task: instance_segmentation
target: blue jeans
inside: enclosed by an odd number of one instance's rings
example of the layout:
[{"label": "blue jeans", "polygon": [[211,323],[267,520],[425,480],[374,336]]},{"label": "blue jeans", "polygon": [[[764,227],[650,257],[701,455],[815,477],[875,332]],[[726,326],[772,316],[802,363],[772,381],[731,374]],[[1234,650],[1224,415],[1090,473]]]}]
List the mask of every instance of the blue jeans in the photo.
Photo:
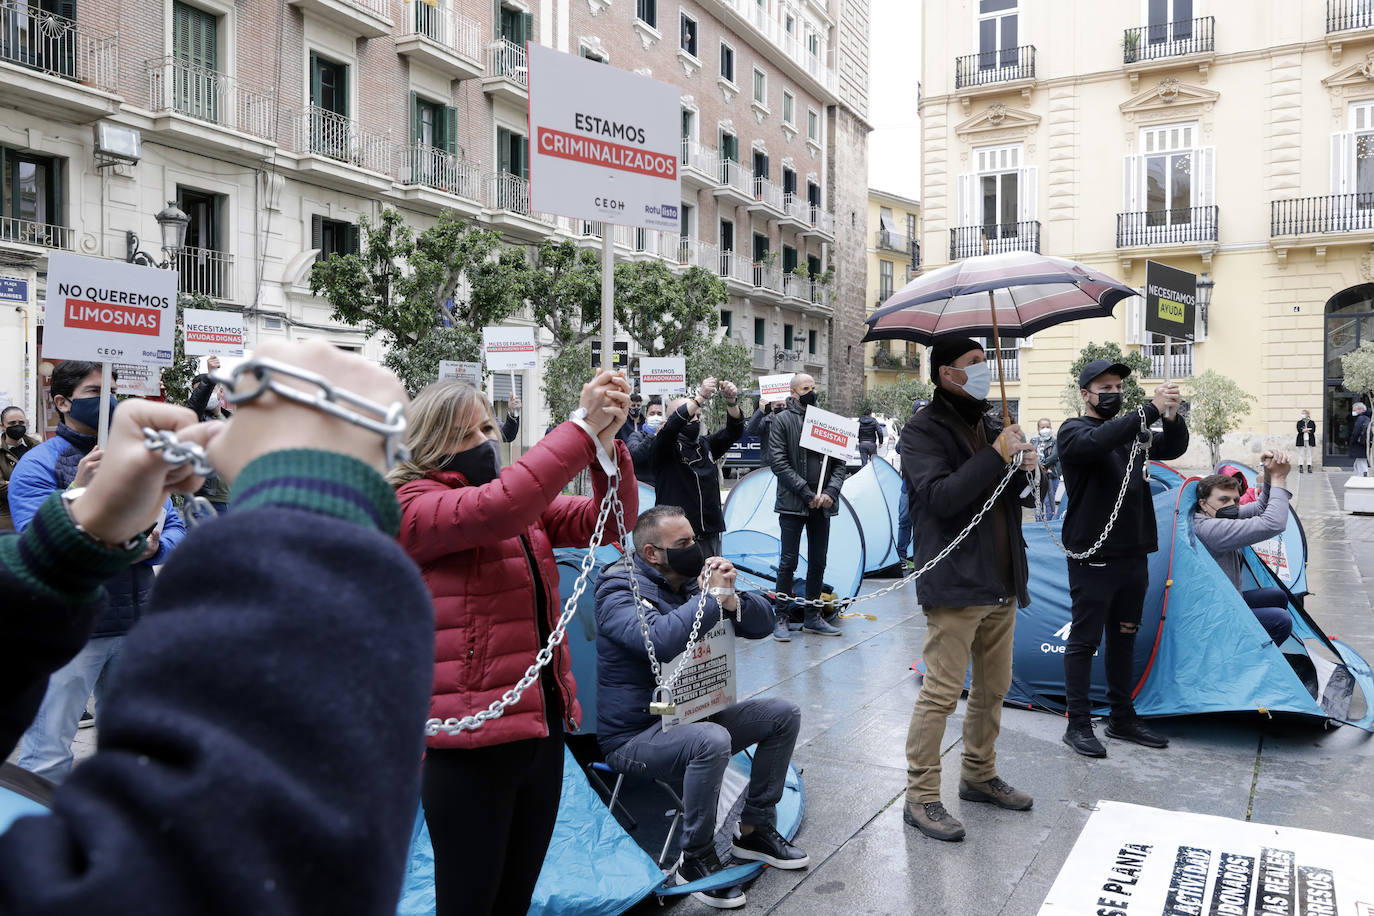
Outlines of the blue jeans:
[{"label": "blue jeans", "polygon": [[62,782],[70,772],[73,763],[72,742],[89,699],[94,691],[98,713],[110,672],[123,648],[124,636],[92,638],[68,664],[51,675],[44,698],[34,720],[21,739],[21,753],[17,762],[20,767],[55,782]]},{"label": "blue jeans", "polygon": [[740,824],[754,826],[775,825],[775,807],[782,797],[788,767],[800,726],[800,708],[791,701],[777,696],[743,701],[696,723],[678,725],[666,731],[658,723],[609,753],[605,760],[615,771],[650,778],[683,775],[683,822],[682,847],[686,856],[699,857],[714,846],[717,801],[730,756],[757,743]]},{"label": "blue jeans", "polygon": [[1292,618],[1287,608],[1287,597],[1282,589],[1274,587],[1252,589],[1242,592],[1242,596],[1258,620],[1276,645],[1281,645],[1291,635],[1293,624]]}]

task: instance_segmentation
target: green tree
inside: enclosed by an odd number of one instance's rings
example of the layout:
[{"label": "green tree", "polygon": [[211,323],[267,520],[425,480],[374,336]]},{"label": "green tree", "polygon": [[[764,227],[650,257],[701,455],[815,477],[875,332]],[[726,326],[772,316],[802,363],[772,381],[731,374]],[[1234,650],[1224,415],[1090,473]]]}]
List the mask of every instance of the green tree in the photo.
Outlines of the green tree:
[{"label": "green tree", "polygon": [[715,274],[703,268],[693,267],[676,274],[660,260],[619,263],[615,268],[615,321],[648,356],[656,357],[688,354],[694,343],[708,337],[719,324],[718,309],[729,300],[726,285]]},{"label": "green tree", "polygon": [[207,297],[200,294],[179,294],[177,304],[178,312],[174,335],[173,365],[161,369],[161,379],[166,402],[181,405],[189,400],[191,381],[197,373],[199,357],[186,355],[184,349],[184,337],[183,316],[186,308],[214,310],[217,306]]},{"label": "green tree", "polygon": [[861,397],[855,406],[856,412],[860,413],[865,409],[870,409],[875,413],[904,422],[910,415],[915,402],[922,399],[927,400],[933,396],[934,389],[932,384],[918,376],[907,376],[903,375],[894,384],[874,387]]},{"label": "green tree", "polygon": [[590,346],[586,344],[568,344],[547,363],[542,389],[555,425],[564,419],[579,405],[582,387],[593,378]]},{"label": "green tree", "polygon": [[1068,417],[1081,417],[1084,412],[1084,405],[1076,378],[1066,381],[1065,386],[1060,395],[1060,402]]},{"label": "green tree", "polygon": [[520,282],[524,299],[529,302],[536,322],[552,335],[555,350],[561,353],[567,346],[584,344],[600,330],[601,283],[599,258],[595,254],[568,241],[545,240],[533,253],[521,272]]},{"label": "green tree", "polygon": [[1206,441],[1210,449],[1212,467],[1220,463],[1220,446],[1226,433],[1238,427],[1256,401],[1255,397],[1244,390],[1233,380],[1212,370],[1185,382],[1189,404],[1188,422],[1190,429]]},{"label": "green tree", "polygon": [[[1342,384],[1345,389],[1363,396],[1366,403],[1374,403],[1374,342],[1365,342],[1357,349],[1341,357],[1343,376]],[[1370,436],[1370,441],[1366,442],[1366,460],[1374,464],[1374,436]]]},{"label": "green tree", "polygon": [[1123,385],[1123,413],[1132,411],[1145,403],[1149,396],[1137,380],[1149,375],[1151,368],[1150,360],[1138,351],[1124,353],[1116,342],[1108,342],[1100,345],[1090,342],[1082,351],[1070,369],[1070,380],[1076,389],[1078,375],[1087,364],[1095,360],[1104,358],[1127,365],[1132,369],[1132,374],[1125,379]]},{"label": "green tree", "polygon": [[[704,379],[713,377],[721,381],[730,381],[743,391],[752,387],[752,349],[744,344],[732,341],[727,338],[718,343],[700,343],[690,349],[686,356],[686,374],[691,383],[699,384]],[[722,398],[712,398],[702,412],[704,426],[709,430],[718,430],[725,425],[726,410]],[[742,398],[740,405],[741,410],[746,410],[747,406]]]}]

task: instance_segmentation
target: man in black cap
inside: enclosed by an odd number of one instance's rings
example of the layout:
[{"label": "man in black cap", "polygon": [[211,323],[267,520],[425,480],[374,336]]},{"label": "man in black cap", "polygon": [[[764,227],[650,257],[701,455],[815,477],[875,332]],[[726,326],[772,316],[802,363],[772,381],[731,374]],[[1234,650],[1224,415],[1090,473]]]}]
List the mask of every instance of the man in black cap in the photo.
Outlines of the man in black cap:
[{"label": "man in black cap", "polygon": [[[1069,722],[1063,741],[1083,756],[1106,757],[1105,748],[1093,733],[1089,694],[1092,659],[1106,634],[1105,664],[1111,713],[1105,734],[1155,748],[1167,748],[1168,740],[1146,726],[1136,717],[1132,697],[1134,685],[1133,654],[1149,580],[1147,555],[1157,550],[1157,531],[1151,490],[1142,473],[1146,461],[1178,459],[1188,448],[1189,437],[1185,421],[1178,414],[1180,395],[1177,384],[1160,385],[1143,408],[1143,426],[1139,412],[1121,416],[1123,382],[1132,370],[1126,365],[1101,358],[1086,365],[1078,377],[1086,414],[1063,422],[1056,442],[1069,503],[1063,522],[1063,544],[1071,552],[1091,555],[1067,562],[1073,617],[1064,657],[1066,703]],[[1093,548],[1109,523],[1124,476],[1128,485],[1115,523],[1100,547]],[[1129,462],[1133,442],[1142,434],[1149,440],[1136,462]],[[1150,433],[1147,427],[1162,419],[1162,433]]]},{"label": "man in black cap", "polygon": [[[1028,478],[1018,473],[960,547],[916,580],[917,595],[928,621],[923,657],[927,669],[910,723],[906,747],[908,786],[903,819],[929,837],[952,841],[964,838],[964,826],[945,809],[940,798],[942,740],[948,716],[955,710],[971,659],[974,673],[964,723],[960,798],[1015,810],[1031,809],[1032,796],[1009,785],[997,775],[995,747],[1003,698],[1011,682],[1014,626],[1017,606],[1027,606],[1027,561],[1021,533],[1021,492],[1028,492]],[[909,515],[922,521],[916,528],[914,561],[919,568],[949,546],[980,511],[1006,473],[1008,461],[1016,457],[1023,471],[1035,468],[1037,453],[1015,424],[1005,427],[987,412],[991,375],[982,343],[966,338],[937,339],[931,357],[931,378],[937,387],[929,406],[914,413],[899,435],[902,472],[909,501]]]}]

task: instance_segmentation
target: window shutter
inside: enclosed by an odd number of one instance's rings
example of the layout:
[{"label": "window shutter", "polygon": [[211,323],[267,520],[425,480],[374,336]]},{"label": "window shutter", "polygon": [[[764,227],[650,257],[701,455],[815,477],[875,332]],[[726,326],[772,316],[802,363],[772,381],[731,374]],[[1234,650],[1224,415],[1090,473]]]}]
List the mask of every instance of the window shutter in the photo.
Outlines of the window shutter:
[{"label": "window shutter", "polygon": [[322,90],[321,87],[321,68],[319,58],[313,52],[310,56],[310,104],[314,107],[321,107]]},{"label": "window shutter", "polygon": [[522,27],[521,44],[529,43],[534,41],[534,18],[532,13],[522,13]]},{"label": "window shutter", "polygon": [[1196,192],[1197,206],[1212,206],[1216,201],[1215,188],[1215,147],[1205,147],[1193,151],[1192,158],[1198,172],[1198,180]]},{"label": "window shutter", "polygon": [[1034,221],[1038,219],[1038,167],[1028,167],[1019,170],[1018,178],[1019,198],[1019,214],[1018,219],[1023,222]]},{"label": "window shutter", "polygon": [[349,66],[340,64],[337,69],[339,78],[337,91],[340,102],[338,113],[344,117],[351,117],[351,101],[349,91]]},{"label": "window shutter", "polygon": [[1145,331],[1145,302],[1142,296],[1138,295],[1126,300],[1127,306],[1126,316],[1127,320],[1126,337],[1126,344],[1144,345],[1148,343],[1148,336]]},{"label": "window shutter", "polygon": [[519,173],[521,178],[528,180],[529,176],[529,142],[528,137],[520,136],[520,169]]},{"label": "window shutter", "polygon": [[1331,194],[1351,194],[1353,183],[1350,179],[1354,158],[1354,133],[1347,131],[1332,133],[1331,140]]},{"label": "window shutter", "polygon": [[958,226],[963,227],[976,225],[980,224],[977,202],[977,176],[971,173],[963,173],[958,176]]},{"label": "window shutter", "polygon": [[410,100],[410,141],[412,146],[418,144],[421,136],[421,120],[420,100],[417,93],[413,90],[409,92]]},{"label": "window shutter", "polygon": [[506,128],[497,128],[498,158],[498,173],[511,173],[512,167],[510,154],[511,148],[511,134]]},{"label": "window shutter", "polygon": [[[311,247],[317,251],[323,248],[323,216],[316,214],[311,216]],[[317,256],[317,260],[323,253],[322,251]]]},{"label": "window shutter", "polygon": [[1123,212],[1132,213],[1139,211],[1140,170],[1142,157],[1135,155],[1128,155],[1123,158]]},{"label": "window shutter", "polygon": [[347,228],[347,232],[346,253],[353,254],[360,253],[361,248],[360,243],[360,226],[356,224],[350,224]]},{"label": "window shutter", "polygon": [[181,61],[189,61],[191,57],[190,34],[190,10],[185,4],[175,3],[173,9],[173,56]]},{"label": "window shutter", "polygon": [[451,106],[444,106],[442,110],[443,122],[443,148],[448,154],[458,156],[458,109]]}]

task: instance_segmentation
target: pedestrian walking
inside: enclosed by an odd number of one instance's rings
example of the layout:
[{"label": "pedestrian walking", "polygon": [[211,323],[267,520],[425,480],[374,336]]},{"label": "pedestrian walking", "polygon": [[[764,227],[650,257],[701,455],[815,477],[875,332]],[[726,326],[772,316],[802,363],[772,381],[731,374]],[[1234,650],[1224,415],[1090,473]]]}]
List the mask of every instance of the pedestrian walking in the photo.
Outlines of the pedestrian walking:
[{"label": "pedestrian walking", "polygon": [[27,420],[22,408],[15,406],[6,406],[0,413],[0,492],[0,532],[14,531],[8,503],[9,479],[20,458],[27,452],[40,444],[40,440],[28,434]]},{"label": "pedestrian walking", "polygon": [[1367,476],[1369,471],[1368,448],[1370,437],[1371,419],[1368,406],[1361,402],[1356,402],[1352,408],[1353,426],[1348,441],[1348,456],[1353,459],[1353,472],[1355,476]]},{"label": "pedestrian walking", "polygon": [[1300,418],[1297,422],[1297,434],[1295,443],[1298,450],[1298,472],[1312,473],[1312,455],[1316,442],[1316,423],[1311,419],[1310,410],[1304,409]]}]

